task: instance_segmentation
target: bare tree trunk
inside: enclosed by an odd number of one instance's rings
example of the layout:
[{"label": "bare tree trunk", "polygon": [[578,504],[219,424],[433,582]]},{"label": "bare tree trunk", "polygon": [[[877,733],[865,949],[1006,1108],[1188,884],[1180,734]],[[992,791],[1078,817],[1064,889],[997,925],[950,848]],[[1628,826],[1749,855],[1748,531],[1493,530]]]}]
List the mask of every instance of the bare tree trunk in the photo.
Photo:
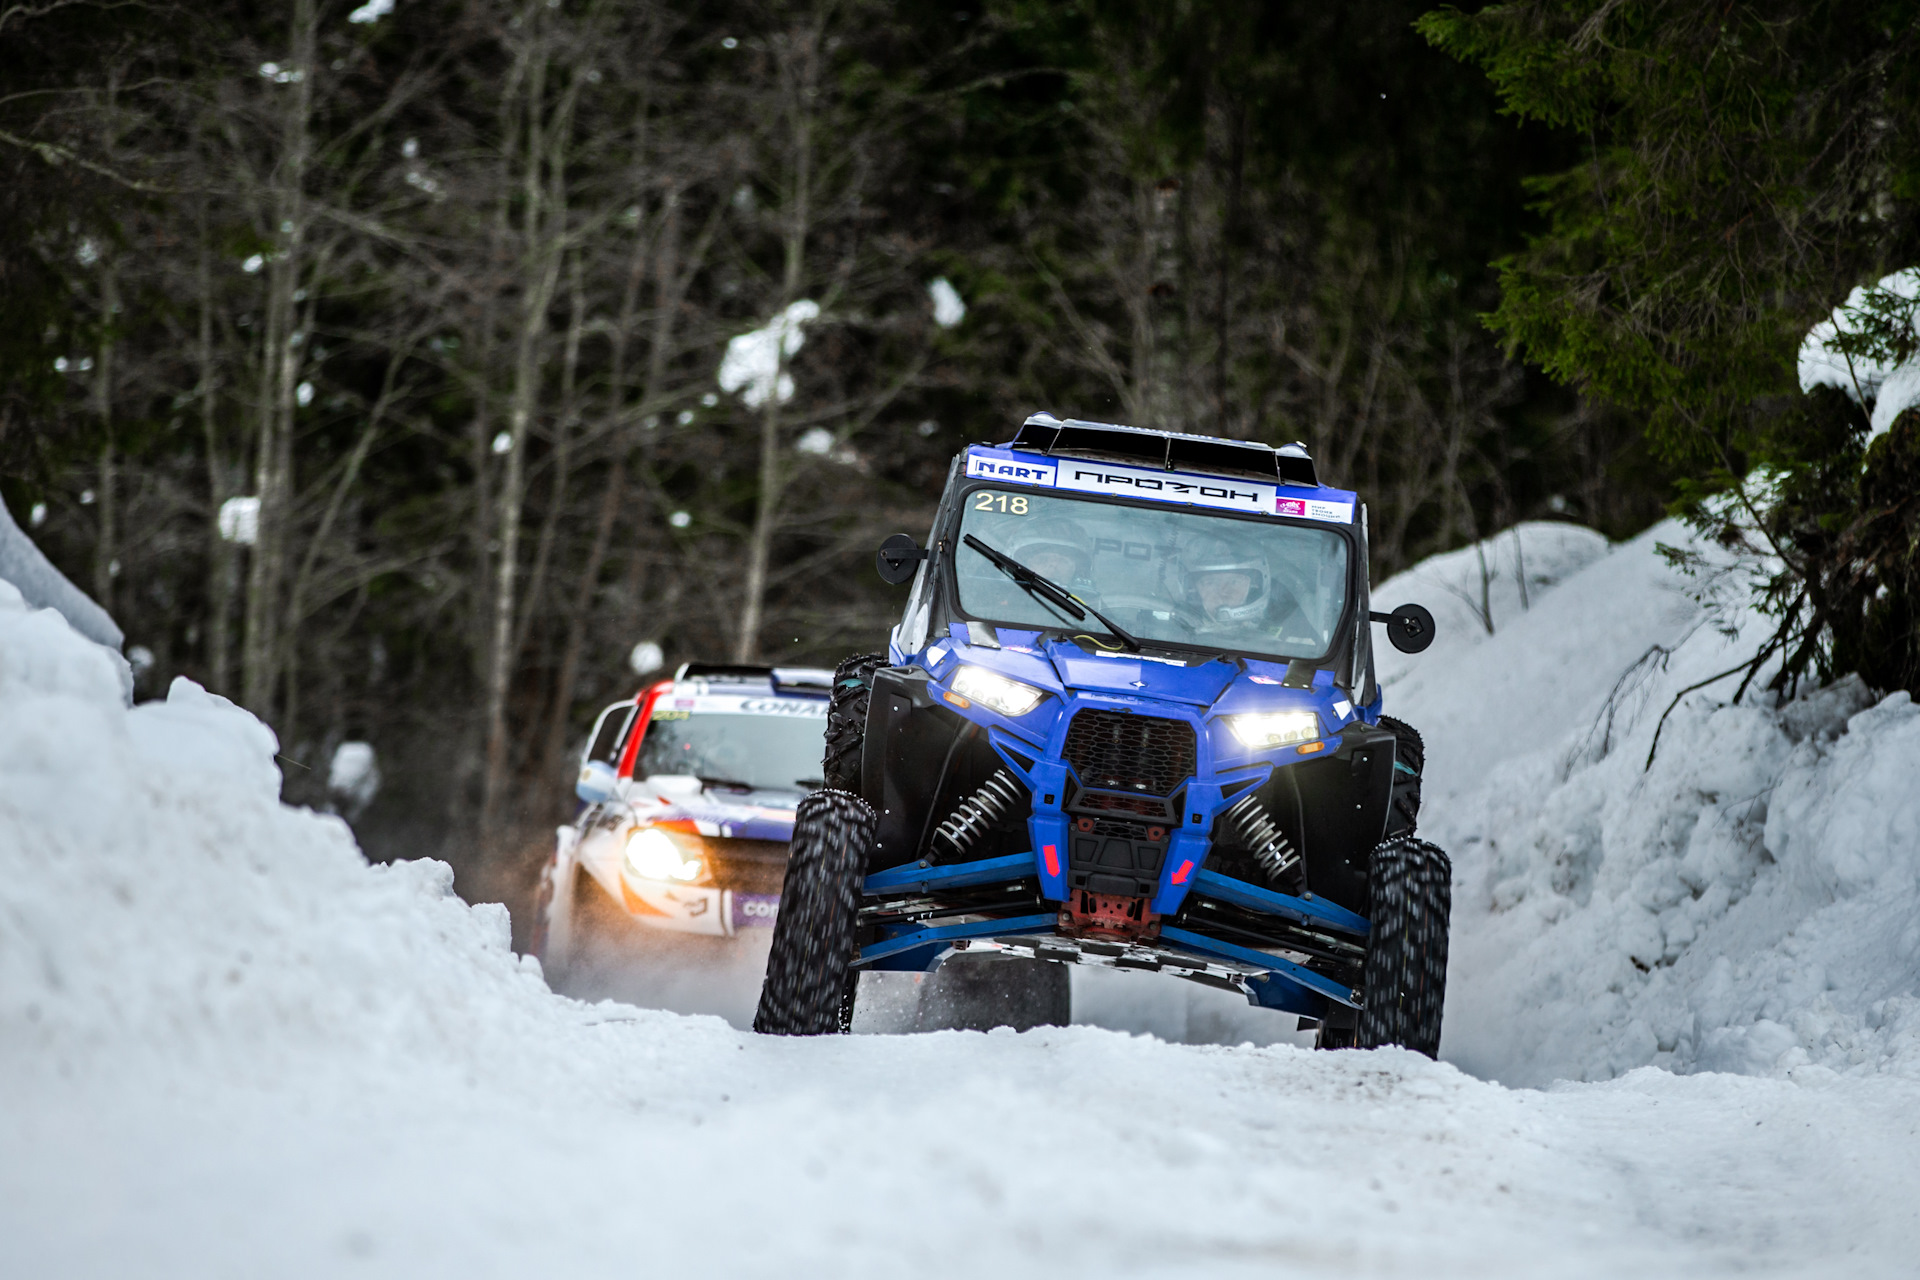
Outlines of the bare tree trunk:
[{"label": "bare tree trunk", "polygon": [[[780,453],[780,410],[776,373],[776,393],[770,393],[762,407],[759,441],[758,499],[748,547],[748,563],[740,628],[734,658],[737,663],[752,663],[758,658],[759,633],[762,625],[772,537],[778,517],[783,468]],[[783,370],[785,362],[782,355],[778,365]]]},{"label": "bare tree trunk", "polygon": [[281,644],[281,601],[291,530],[293,468],[292,427],[301,358],[295,294],[302,271],[307,213],[304,190],[311,149],[310,127],[317,27],[316,0],[293,0],[291,54],[278,161],[273,172],[271,201],[275,248],[270,257],[255,465],[256,492],[259,502],[257,535],[249,567],[246,631],[243,647],[243,700],[250,710],[270,721],[273,714]]},{"label": "bare tree trunk", "polygon": [[116,610],[114,585],[120,570],[119,554],[117,457],[113,433],[114,328],[120,308],[117,271],[109,256],[102,254],[100,272],[102,335],[96,350],[91,399],[104,439],[99,459],[97,487],[97,536],[94,569],[94,594],[101,607],[113,614]]},{"label": "bare tree trunk", "polygon": [[543,371],[542,355],[549,307],[557,286],[565,224],[563,172],[565,138],[571,127],[572,86],[549,114],[545,98],[552,49],[543,34],[537,32],[526,88],[526,135],[521,177],[523,199],[520,313],[508,416],[509,450],[498,505],[498,558],[495,576],[486,693],[487,732],[482,813],[483,830],[493,833],[503,817],[510,767],[506,702],[516,657],[514,641],[518,606],[518,555],[524,513],[526,445]]},{"label": "bare tree trunk", "polygon": [[[1228,416],[1232,337],[1232,272],[1241,217],[1246,157],[1246,107],[1235,98],[1228,105],[1228,190],[1219,230],[1219,243],[1216,251],[1215,324],[1215,343],[1213,377],[1213,411],[1218,425],[1224,429]],[[1213,434],[1233,435],[1238,432],[1221,429]]]},{"label": "bare tree trunk", "polygon": [[513,648],[517,654],[525,649],[535,618],[539,615],[546,592],[546,581],[572,472],[572,446],[581,421],[576,389],[581,343],[585,327],[586,304],[581,262],[577,253],[571,259],[569,323],[563,344],[561,368],[561,408],[551,460],[552,476],[548,503],[515,636]]},{"label": "bare tree trunk", "polygon": [[[788,37],[782,79],[788,97],[790,186],[784,208],[784,273],[778,313],[797,300],[804,277],[805,258],[811,223],[814,114],[819,81],[822,33],[819,25]],[[774,377],[762,407],[759,441],[758,493],[754,520],[748,540],[748,558],[743,604],[734,658],[737,663],[756,661],[764,618],[771,545],[780,517],[780,503],[785,471],[781,448],[780,385],[786,369],[785,343],[778,342]]]},{"label": "bare tree trunk", "polygon": [[217,411],[218,379],[214,343],[213,294],[207,210],[203,199],[197,211],[198,251],[196,275],[199,297],[197,356],[201,426],[205,441],[211,520],[209,524],[209,611],[207,651],[210,684],[214,691],[229,696],[233,691],[232,650],[232,613],[238,590],[239,548],[220,531],[219,515],[227,499],[233,495],[231,475],[219,438]]},{"label": "bare tree trunk", "polygon": [[[567,620],[567,632],[541,759],[541,777],[552,777],[564,747],[573,698],[583,654],[588,620],[627,485],[627,451],[624,401],[627,353],[646,267],[645,237],[637,231],[612,348],[609,387],[609,412],[617,423],[609,468],[596,519],[594,535]],[[647,382],[638,401],[643,412],[663,375],[676,316],[680,201],[677,190],[670,188],[663,197],[658,262],[655,272],[656,311]]]}]

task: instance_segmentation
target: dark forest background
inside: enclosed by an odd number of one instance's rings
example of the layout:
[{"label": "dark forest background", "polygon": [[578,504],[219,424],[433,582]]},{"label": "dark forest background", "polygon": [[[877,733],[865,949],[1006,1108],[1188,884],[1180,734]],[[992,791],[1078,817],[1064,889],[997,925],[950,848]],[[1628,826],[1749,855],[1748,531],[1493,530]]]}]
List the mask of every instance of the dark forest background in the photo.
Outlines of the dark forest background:
[{"label": "dark forest background", "polygon": [[[23,528],[124,626],[145,698],[183,674],[251,708],[280,734],[289,801],[327,804],[326,764],[341,741],[374,743],[385,785],[354,822],[371,856],[445,856],[469,897],[514,897],[569,808],[572,754],[596,709],[635,687],[628,652],[653,640],[666,658],[830,662],[880,643],[898,601],[871,572],[872,547],[890,531],[923,532],[951,456],[967,441],[1002,439],[1032,410],[1310,446],[1328,477],[1370,502],[1376,577],[1525,518],[1568,518],[1623,537],[1657,519],[1673,485],[1642,444],[1642,413],[1602,407],[1511,356],[1481,320],[1502,298],[1495,268],[1543,229],[1525,180],[1579,164],[1591,136],[1502,113],[1495,84],[1415,31],[1424,4],[1235,0],[924,3],[589,0],[296,0],[178,4],[43,1],[0,9],[0,488]],[[721,386],[727,343],[808,301],[819,309],[783,362],[790,398]],[[948,280],[967,308],[957,325],[936,322],[932,282]]]}]

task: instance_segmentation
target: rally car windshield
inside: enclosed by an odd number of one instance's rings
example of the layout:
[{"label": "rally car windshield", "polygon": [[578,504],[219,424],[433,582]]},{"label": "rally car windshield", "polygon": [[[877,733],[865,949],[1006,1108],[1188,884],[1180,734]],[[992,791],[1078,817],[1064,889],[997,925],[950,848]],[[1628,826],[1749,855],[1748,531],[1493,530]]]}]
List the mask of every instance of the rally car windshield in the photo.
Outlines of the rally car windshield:
[{"label": "rally car windshield", "polygon": [[824,719],[818,716],[657,710],[648,726],[633,771],[636,776],[671,774],[696,776],[710,783],[762,789],[811,791],[821,786]]},{"label": "rally car windshield", "polygon": [[1222,649],[1283,659],[1318,658],[1329,649],[1346,601],[1348,569],[1347,539],[1333,530],[1231,518],[1189,508],[1152,508],[982,488],[968,494],[954,565],[960,606],[970,616],[1011,626],[1098,633],[1098,623],[1075,619],[1025,590],[963,539],[969,534],[1068,590],[1143,641]]}]

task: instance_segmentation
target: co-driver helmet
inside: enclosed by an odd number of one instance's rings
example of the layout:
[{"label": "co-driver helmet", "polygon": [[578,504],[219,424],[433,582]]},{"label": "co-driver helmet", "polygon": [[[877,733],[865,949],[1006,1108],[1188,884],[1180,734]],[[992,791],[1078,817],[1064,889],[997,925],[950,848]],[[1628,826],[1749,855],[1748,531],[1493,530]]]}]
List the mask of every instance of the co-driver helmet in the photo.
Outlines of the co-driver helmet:
[{"label": "co-driver helmet", "polygon": [[[1048,577],[1069,581],[1088,578],[1091,570],[1090,540],[1078,523],[1065,517],[1053,516],[1020,523],[1008,552],[1014,559]],[[1071,573],[1064,575],[1047,572],[1048,565],[1036,563],[1036,557],[1043,560],[1063,558],[1072,563]]]}]

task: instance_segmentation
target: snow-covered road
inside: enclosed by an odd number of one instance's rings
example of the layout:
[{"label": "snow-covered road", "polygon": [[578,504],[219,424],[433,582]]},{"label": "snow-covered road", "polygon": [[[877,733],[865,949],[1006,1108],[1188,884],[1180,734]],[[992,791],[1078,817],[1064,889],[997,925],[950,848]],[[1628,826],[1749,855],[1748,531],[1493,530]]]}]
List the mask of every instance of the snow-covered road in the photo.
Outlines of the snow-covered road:
[{"label": "snow-covered road", "polygon": [[[1494,635],[1468,629],[1396,675],[1397,707],[1428,730],[1430,828],[1456,850],[1456,946],[1447,1054],[1485,1078],[1404,1053],[1185,1045],[1091,1028],[789,1040],[759,1039],[714,1019],[565,1000],[509,949],[503,911],[460,903],[438,863],[367,867],[340,821],[279,806],[271,736],[246,715],[182,682],[165,702],[125,709],[118,660],[0,585],[0,1241],[0,1274],[24,1276],[767,1276],[926,1273],[1484,1276],[1913,1275],[1920,1252],[1920,898],[1913,867],[1920,798],[1896,785],[1920,769],[1920,710],[1854,689],[1775,713],[1684,702],[1653,770],[1641,771],[1653,720],[1679,687],[1728,664],[1729,645],[1663,577],[1647,539],[1615,550],[1563,526],[1527,544],[1528,609],[1496,582]],[[1424,602],[1478,600],[1478,558],[1427,565]],[[1655,642],[1673,653],[1630,692],[1597,745],[1591,729],[1622,671]],[[1382,589],[1387,606],[1421,585],[1418,576]]]},{"label": "snow-covered road", "polygon": [[272,1081],[130,1079],[12,1091],[1,1130],[0,1221],[12,1275],[878,1275],[959,1269],[988,1274],[1180,1274],[1681,1276],[1733,1271],[1815,1275],[1909,1275],[1920,1237],[1915,1167],[1920,1088],[1906,1082],[1844,1082],[1816,1090],[1783,1081],[1642,1071],[1608,1084],[1511,1091],[1408,1054],[1188,1047],[1086,1028],[789,1042],[759,1040],[712,1021],[647,1014],[580,1033],[577,1047],[594,1068],[541,1080],[538,1071],[381,1069],[319,1054]]}]

